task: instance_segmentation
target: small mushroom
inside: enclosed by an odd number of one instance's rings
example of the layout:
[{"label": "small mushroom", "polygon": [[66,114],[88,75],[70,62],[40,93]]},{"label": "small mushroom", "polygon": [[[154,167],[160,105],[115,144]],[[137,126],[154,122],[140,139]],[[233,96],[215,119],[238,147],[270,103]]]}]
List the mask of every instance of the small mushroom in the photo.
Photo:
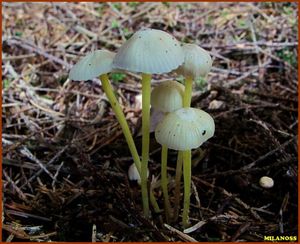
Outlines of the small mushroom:
[{"label": "small mushroom", "polygon": [[209,114],[202,110],[194,108],[181,108],[165,116],[165,118],[160,122],[156,128],[155,133],[155,137],[158,142],[162,145],[167,145],[168,148],[175,150],[179,150],[183,151],[197,148],[203,144],[207,140],[213,136],[215,130],[215,126],[213,118]]},{"label": "small mushroom", "polygon": [[183,64],[176,70],[177,74],[185,76],[185,88],[184,103],[184,107],[189,107],[191,102],[192,90],[192,85],[193,81],[201,77],[205,77],[209,72],[212,66],[212,60],[208,52],[202,48],[194,44],[184,44],[182,48],[183,48],[185,55],[185,59]]},{"label": "small mushroom", "polygon": [[146,171],[148,166],[149,154],[150,103],[151,81],[152,74],[160,74],[172,71],[184,62],[184,54],[179,42],[169,34],[161,30],[149,29],[143,29],[138,31],[120,47],[113,61],[113,67],[117,69],[127,70],[133,72],[138,72],[142,74],[142,153],[141,176],[141,183],[143,203],[143,208],[145,216],[149,217],[149,209]]},{"label": "small mushroom", "polygon": [[[140,186],[141,180],[141,178],[139,172],[136,167],[137,166],[133,163],[134,164],[131,164],[128,170],[128,174],[129,180],[133,181],[137,181]],[[149,170],[147,170],[147,178],[149,175]]]},{"label": "small mushroom", "polygon": [[[162,111],[165,115],[178,109],[182,108],[183,102],[184,86],[176,81],[168,80],[170,81],[165,81],[161,83],[152,90],[151,95],[151,105],[154,109],[158,111]],[[167,222],[169,222],[171,215],[171,207],[169,199],[168,190],[167,166],[168,150],[166,146],[162,146],[161,165],[161,185],[164,198],[165,211]],[[159,123],[159,121],[156,122]]]},{"label": "small mushroom", "polygon": [[114,56],[115,58],[115,53],[105,50],[97,50],[95,51],[90,53],[84,57],[77,63],[73,66],[71,70],[70,69],[69,78],[72,80],[81,81],[85,81],[90,80],[104,74],[110,73],[112,70],[112,63]]},{"label": "small mushroom", "polygon": [[169,81],[165,81],[161,83],[152,90],[151,95],[151,106],[155,109],[163,112],[166,113],[172,112],[180,108],[182,108],[183,104],[183,102],[184,86],[180,83],[176,81],[170,80]]},{"label": "small mushroom", "polygon": [[155,137],[158,143],[159,143],[165,148],[182,151],[184,180],[184,206],[182,218],[183,226],[187,228],[188,222],[188,214],[190,202],[191,173],[191,149],[197,148],[214,135],[215,127],[214,120],[209,114],[202,110],[193,108],[182,108],[180,109],[168,114],[158,125],[155,131]]},{"label": "small mushroom", "polygon": [[112,66],[113,58],[115,57],[115,53],[109,51],[103,50],[98,50],[89,54],[83,58],[76,64],[71,68],[69,75],[69,79],[74,80],[83,81],[92,79],[100,76],[102,87],[104,91],[121,126],[124,135],[135,163],[140,172],[141,164],[139,156],[127,122],[120,105],[114,94],[113,89],[109,81],[107,74],[113,70]]}]

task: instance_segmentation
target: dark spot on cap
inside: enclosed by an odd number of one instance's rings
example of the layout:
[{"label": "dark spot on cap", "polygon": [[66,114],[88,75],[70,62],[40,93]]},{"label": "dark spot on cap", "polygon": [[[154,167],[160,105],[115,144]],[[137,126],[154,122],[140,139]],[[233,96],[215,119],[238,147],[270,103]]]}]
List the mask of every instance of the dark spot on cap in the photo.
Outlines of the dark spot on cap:
[{"label": "dark spot on cap", "polygon": [[159,40],[162,40],[162,38],[159,38]]},{"label": "dark spot on cap", "polygon": [[168,50],[164,51],[167,53],[168,53]]},{"label": "dark spot on cap", "polygon": [[141,36],[138,36],[138,38],[141,38]]},{"label": "dark spot on cap", "polygon": [[177,46],[177,44],[173,44],[176,46]]},{"label": "dark spot on cap", "polygon": [[91,63],[89,63],[89,66],[91,66]]},{"label": "dark spot on cap", "polygon": [[179,124],[178,122],[177,126],[181,125]]},{"label": "dark spot on cap", "polygon": [[175,134],[173,134],[173,137],[175,137]]},{"label": "dark spot on cap", "polygon": [[205,135],[206,134],[206,130],[205,129],[202,133],[202,135]]}]

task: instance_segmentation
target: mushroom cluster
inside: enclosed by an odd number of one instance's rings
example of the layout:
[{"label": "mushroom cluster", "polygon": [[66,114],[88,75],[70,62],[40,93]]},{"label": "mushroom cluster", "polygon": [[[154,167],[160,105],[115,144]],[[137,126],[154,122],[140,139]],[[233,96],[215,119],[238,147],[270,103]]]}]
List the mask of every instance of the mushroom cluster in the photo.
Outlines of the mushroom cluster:
[{"label": "mushroom cluster", "polygon": [[[82,58],[71,70],[69,76],[70,80],[83,81],[99,77],[101,81],[102,87],[120,124],[133,159],[134,164],[129,169],[130,179],[137,179],[141,187],[143,210],[146,217],[150,217],[149,199],[155,211],[158,206],[152,191],[148,189],[148,175],[150,120],[150,102],[153,108],[164,113],[164,117],[157,125],[155,131],[155,139],[162,145],[161,168],[161,185],[164,198],[165,213],[167,222],[172,218],[177,220],[179,199],[175,205],[175,211],[173,215],[168,193],[167,161],[168,149],[179,150],[176,171],[176,188],[180,190],[180,181],[183,168],[184,184],[184,204],[182,222],[185,228],[188,224],[188,214],[190,202],[191,172],[191,149],[197,148],[214,134],[214,122],[212,117],[202,110],[190,107],[191,101],[193,80],[207,76],[213,62],[208,52],[194,44],[182,44],[168,33],[160,30],[144,28],[138,31],[120,47],[117,53],[104,50],[97,50]],[[122,109],[115,96],[107,74],[116,70],[140,73],[142,78],[142,155],[141,160],[138,153],[131,133]],[[165,81],[151,91],[152,74],[159,74],[168,73],[174,70],[185,77],[185,86],[176,81]]]}]

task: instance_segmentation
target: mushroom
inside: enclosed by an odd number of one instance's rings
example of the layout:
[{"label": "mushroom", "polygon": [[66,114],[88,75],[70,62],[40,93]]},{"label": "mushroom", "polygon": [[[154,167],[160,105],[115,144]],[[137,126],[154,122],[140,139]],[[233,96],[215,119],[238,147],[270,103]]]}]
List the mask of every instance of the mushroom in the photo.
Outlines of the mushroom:
[{"label": "mushroom", "polygon": [[142,153],[141,176],[141,181],[143,204],[143,208],[145,216],[149,217],[149,208],[147,188],[147,180],[146,173],[149,157],[149,141],[150,103],[151,81],[152,74],[160,74],[172,71],[184,62],[184,54],[179,42],[169,34],[161,30],[149,29],[143,29],[138,31],[120,47],[113,61],[113,67],[119,69],[125,70],[133,72],[138,72],[142,74]]},{"label": "mushroom", "polygon": [[209,72],[212,66],[212,60],[208,52],[202,48],[194,44],[184,44],[182,47],[184,51],[185,55],[185,59],[183,64],[176,70],[177,74],[183,75],[185,78],[185,88],[184,103],[184,107],[190,107],[192,92],[192,85],[193,81],[201,77],[205,77]]},{"label": "mushroom", "polygon": [[[140,186],[141,182],[141,178],[138,170],[135,164],[133,164],[135,163],[131,164],[128,170],[128,176],[129,180],[133,181],[137,181],[137,182]],[[147,178],[149,175],[149,170],[147,170]]]},{"label": "mushroom", "polygon": [[155,131],[155,137],[158,143],[165,147],[175,150],[179,150],[182,151],[183,163],[184,185],[184,206],[182,218],[183,226],[187,228],[188,222],[188,215],[190,200],[191,174],[191,149],[197,148],[203,144],[207,140],[213,136],[215,130],[215,126],[213,118],[209,114],[202,110],[194,108],[181,108],[167,115],[158,125]]},{"label": "mushroom", "polygon": [[[193,80],[199,79],[201,77],[205,77],[211,69],[212,64],[212,60],[208,52],[202,48],[194,44],[184,44],[182,47],[184,51],[185,55],[185,59],[184,63],[176,69],[177,74],[185,76],[185,90],[183,98],[183,107],[190,107],[192,94],[192,88]],[[178,190],[180,183],[182,171],[182,152],[179,152],[178,155],[176,171],[176,185]],[[178,195],[176,195],[175,202],[175,208],[174,219],[176,222],[178,216],[179,207],[178,209],[180,199]]]},{"label": "mushroom", "polygon": [[151,106],[155,109],[160,111],[164,113],[167,113],[172,112],[178,109],[183,107],[183,103],[184,87],[181,83],[172,80],[168,80],[161,83],[152,90],[151,95]]},{"label": "mushroom", "polygon": [[[161,83],[152,90],[151,95],[151,106],[158,111],[162,111],[165,115],[178,109],[182,108],[183,102],[184,86],[178,82],[173,80],[169,80]],[[169,222],[171,215],[171,207],[169,199],[168,190],[167,167],[168,148],[164,145],[162,146],[161,163],[161,185],[163,193],[164,199],[165,211],[167,222]]]},{"label": "mushroom", "polygon": [[113,89],[109,81],[107,74],[112,71],[112,63],[115,53],[109,51],[103,50],[98,50],[93,52],[92,52],[81,59],[78,63],[74,65],[70,71],[69,78],[72,80],[83,81],[92,79],[100,76],[102,87],[105,93],[120,124],[132,156],[135,164],[140,173],[141,168],[141,164],[139,156],[131,133],[125,117],[123,113],[122,109],[115,96],[113,92]]}]

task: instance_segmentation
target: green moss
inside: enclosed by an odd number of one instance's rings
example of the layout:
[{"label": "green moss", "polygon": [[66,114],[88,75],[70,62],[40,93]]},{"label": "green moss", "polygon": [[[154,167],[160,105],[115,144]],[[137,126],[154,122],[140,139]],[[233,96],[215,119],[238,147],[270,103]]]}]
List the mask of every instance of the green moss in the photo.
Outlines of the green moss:
[{"label": "green moss", "polygon": [[120,11],[121,9],[121,3],[112,3],[112,4],[116,9]]},{"label": "green moss", "polygon": [[111,80],[115,81],[113,82],[118,82],[123,80],[124,79],[126,75],[122,73],[111,73],[110,76]]},{"label": "green moss", "polygon": [[132,8],[135,8],[141,3],[137,2],[130,2],[129,1],[128,6]]},{"label": "green moss", "polygon": [[199,79],[195,80],[195,82],[197,90],[202,90],[206,87],[207,83],[206,79],[205,79],[201,77]]},{"label": "green moss", "polygon": [[118,28],[120,25],[118,21],[117,20],[113,20],[111,24],[112,28]]},{"label": "green moss", "polygon": [[277,52],[277,56],[283,60],[287,62],[291,65],[295,67],[297,66],[297,56],[290,50],[286,48],[278,51]]},{"label": "green moss", "polygon": [[4,79],[3,82],[3,86],[4,90],[8,89],[10,87],[11,81],[8,79]]}]

